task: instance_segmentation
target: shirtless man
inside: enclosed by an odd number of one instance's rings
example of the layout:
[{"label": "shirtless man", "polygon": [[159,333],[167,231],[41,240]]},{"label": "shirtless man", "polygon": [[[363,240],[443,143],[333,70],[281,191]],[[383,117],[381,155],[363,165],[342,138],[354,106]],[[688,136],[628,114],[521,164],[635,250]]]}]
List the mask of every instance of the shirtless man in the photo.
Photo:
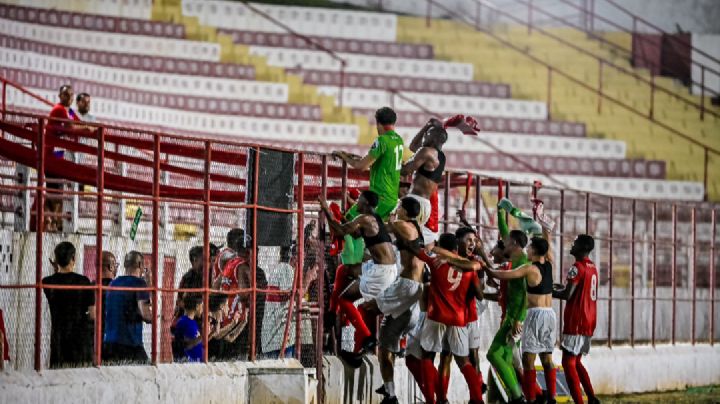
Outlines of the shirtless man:
[{"label": "shirtless man", "polygon": [[[374,211],[380,200],[375,192],[367,190],[362,192],[356,205],[359,215],[351,221],[344,223],[336,222],[325,198],[320,198],[320,204],[329,225],[335,234],[339,236],[350,234],[356,237],[362,237],[372,259],[372,266],[363,269],[359,282],[354,281],[341,296],[347,299],[356,300],[361,297],[368,301],[373,300],[394,281],[397,275],[396,256],[392,246],[391,239],[380,216]],[[375,345],[374,337],[375,319],[378,313],[362,310],[365,322],[371,333],[362,344],[365,349],[369,349]],[[359,365],[359,355],[345,355],[351,365]]]},{"label": "shirtless man", "polygon": [[403,176],[414,174],[413,181],[408,195],[418,200],[422,209],[416,221],[422,226],[424,242],[428,245],[432,245],[437,240],[438,224],[437,189],[442,181],[446,158],[441,149],[447,139],[447,133],[439,120],[433,118],[423,127],[413,139],[409,149],[415,153],[402,167],[401,172]]},{"label": "shirtless man", "polygon": [[[425,248],[421,230],[416,220],[420,210],[420,205],[416,199],[407,196],[401,199],[400,204],[396,212],[396,221],[392,216],[388,226],[398,237],[397,247],[400,252],[401,270],[399,277],[373,300],[365,303],[364,310],[371,310],[378,309],[384,316],[379,333],[379,361],[381,373],[384,383],[382,388],[377,391],[384,396],[382,403],[389,404],[398,402],[395,392],[394,383],[394,358],[400,351],[400,339],[414,328],[419,316],[419,302],[423,289],[422,280],[424,267],[424,263],[419,259],[408,249],[407,244],[411,244],[420,249]],[[401,240],[410,240],[405,242]]]}]

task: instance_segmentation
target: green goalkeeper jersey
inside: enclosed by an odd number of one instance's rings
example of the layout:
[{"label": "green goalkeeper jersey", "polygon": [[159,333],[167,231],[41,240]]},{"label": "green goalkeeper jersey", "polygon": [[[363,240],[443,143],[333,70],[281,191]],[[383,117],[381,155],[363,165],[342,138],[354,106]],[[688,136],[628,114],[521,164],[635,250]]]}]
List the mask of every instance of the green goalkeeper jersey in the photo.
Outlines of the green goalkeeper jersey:
[{"label": "green goalkeeper jersey", "polygon": [[397,204],[400,178],[400,173],[402,165],[403,149],[403,139],[394,130],[389,130],[375,140],[368,153],[375,160],[370,169],[370,190],[378,194],[383,205],[390,204]]}]

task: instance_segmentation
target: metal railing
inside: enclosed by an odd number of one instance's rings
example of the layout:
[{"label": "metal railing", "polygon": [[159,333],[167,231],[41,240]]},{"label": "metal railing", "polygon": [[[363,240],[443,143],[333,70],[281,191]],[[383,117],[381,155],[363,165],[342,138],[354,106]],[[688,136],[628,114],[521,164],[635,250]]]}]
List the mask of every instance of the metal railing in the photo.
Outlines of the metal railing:
[{"label": "metal railing", "polygon": [[[603,82],[602,78],[604,66],[608,66],[624,70],[620,67],[614,65],[571,44],[577,51],[597,59],[599,73],[597,87],[589,84],[585,81],[575,77],[564,69],[555,66],[534,55],[528,53],[524,48],[510,42],[491,30],[478,24],[473,18],[460,14],[435,0],[426,0],[428,5],[426,23],[429,27],[432,23],[432,8],[436,7],[449,15],[455,20],[471,27],[489,36],[506,48],[513,51],[535,63],[547,68],[547,81],[546,102],[548,106],[548,116],[551,116],[553,76],[557,75],[566,79],[576,85],[597,95],[597,103],[598,113],[602,112],[603,99],[614,104],[635,115],[645,119],[652,124],[669,132],[673,135],[682,139],[690,144],[702,148],[704,155],[703,183],[705,187],[705,201],[708,196],[710,155],[720,156],[720,150],[706,144],[664,122],[657,120],[654,114],[652,102],[647,113],[616,97],[610,96],[603,91]],[[531,25],[515,16],[498,9],[481,0],[474,0],[476,4],[491,7],[498,15],[523,24]],[[532,27],[535,31],[552,38],[568,42],[538,27]],[[651,95],[657,89],[651,79]],[[633,73],[629,72],[632,76],[641,79]]]},{"label": "metal railing", "polygon": [[[322,378],[322,357],[325,353],[324,297],[328,290],[323,276],[317,276],[317,317],[296,309],[307,305],[303,263],[309,247],[304,245],[305,222],[316,216],[318,195],[342,202],[349,187],[367,187],[367,177],[326,156],[239,142],[212,140],[91,124],[92,132],[67,131],[92,142],[94,147],[73,140],[59,141],[46,130],[57,123],[42,116],[6,111],[1,125],[7,136],[1,140],[0,156],[20,164],[31,164],[38,173],[27,187],[3,179],[0,185],[3,191],[35,195],[37,218],[45,218],[44,201],[46,194],[75,195],[94,204],[90,234],[98,247],[92,257],[95,280],[101,279],[102,253],[113,223],[106,220],[104,205],[117,203],[118,199],[151,203],[150,219],[142,224],[145,238],[139,245],[149,245],[152,281],[144,290],[102,285],[63,287],[44,284],[42,279],[47,270],[46,251],[53,236],[41,226],[37,232],[15,232],[16,236],[34,240],[35,249],[21,250],[17,262],[33,262],[34,268],[11,267],[13,273],[33,272],[34,280],[0,283],[0,293],[35,290],[32,303],[15,296],[18,314],[34,310],[33,338],[16,333],[11,343],[32,343],[33,368],[44,369],[43,290],[55,288],[92,290],[95,294],[96,308],[93,364],[102,365],[102,295],[108,291],[149,291],[154,315],[151,323],[150,356],[152,365],[166,361],[167,340],[162,331],[171,324],[159,309],[174,301],[175,292],[202,292],[206,308],[211,294],[247,294],[252,309],[258,307],[263,296],[286,296],[288,302],[279,357],[283,357],[290,342],[290,327],[295,320],[295,358],[307,361],[310,353],[317,377]],[[592,258],[600,269],[599,322],[594,338],[610,347],[618,343],[706,342],[714,345],[716,334],[717,240],[717,209],[715,205],[666,201],[647,201],[613,197],[555,187],[507,181],[486,177],[479,173],[449,169],[441,186],[441,221],[444,231],[450,231],[460,224],[454,213],[469,206],[468,216],[487,244],[497,238],[494,201],[506,195],[522,209],[530,209],[530,198],[541,197],[545,203],[545,213],[557,219],[558,227],[551,237],[557,253],[556,277],[563,279],[571,262],[568,243],[580,232],[594,235],[597,248]],[[228,228],[221,216],[239,211],[249,213],[253,223],[245,228],[252,236],[249,285],[228,291],[210,288],[182,289],[167,281],[166,255],[178,241],[164,238],[158,212],[164,203],[176,210],[201,208],[202,228],[197,237],[204,250],[203,273],[204,286],[210,281],[210,242]],[[292,233],[298,247],[291,288],[279,290],[259,285],[256,274],[267,255],[257,237],[264,226],[261,211],[293,216]],[[272,190],[259,187],[259,168],[266,154],[274,150],[294,155],[292,192],[294,203],[287,210],[259,202],[259,196]],[[138,161],[126,157],[130,149],[143,149],[153,152],[152,166],[143,177],[123,179],[114,174],[118,160],[137,165]],[[250,311],[248,360],[258,359],[257,346],[264,337],[256,317],[262,313],[259,309]],[[64,165],[42,151],[47,145],[86,155],[81,164]],[[180,163],[177,156],[195,175],[173,180],[174,187],[160,183],[163,172]],[[46,185],[47,174],[94,187],[78,191],[50,189]],[[208,310],[202,315],[204,361],[208,361]],[[319,250],[312,253],[324,255],[325,224],[320,216]],[[312,332],[313,351],[303,354],[303,334]],[[133,244],[126,235],[113,240],[129,247]],[[125,182],[134,181],[145,183],[128,192]],[[5,324],[18,328],[19,322],[33,317],[29,315]],[[334,268],[319,260],[320,274]],[[168,165],[160,165],[160,153],[169,154]],[[95,176],[78,178],[81,170],[89,169]],[[223,178],[220,173],[244,182],[244,186]],[[253,183],[252,199],[247,199],[247,183]],[[119,153],[109,153],[118,142],[124,146]],[[651,328],[639,324],[639,318],[646,318]],[[318,384],[318,394],[322,402],[323,383]],[[305,321],[316,321],[309,329],[302,326]],[[562,313],[563,305],[555,303],[555,309]],[[495,330],[488,320],[487,333]],[[180,226],[184,219],[173,219]]]}]

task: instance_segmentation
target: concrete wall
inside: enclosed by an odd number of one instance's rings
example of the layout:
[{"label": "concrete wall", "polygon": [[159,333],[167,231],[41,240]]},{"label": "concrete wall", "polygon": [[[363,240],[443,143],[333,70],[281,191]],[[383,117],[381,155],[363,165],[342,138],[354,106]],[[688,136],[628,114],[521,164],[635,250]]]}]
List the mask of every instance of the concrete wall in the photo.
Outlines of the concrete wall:
[{"label": "concrete wall", "polygon": [[[59,370],[46,370],[42,372],[9,370],[0,373],[0,403],[103,403],[114,404],[119,398],[128,403],[169,403],[177,404],[218,403],[317,403],[316,384],[313,370],[303,369],[296,360],[282,361],[261,361],[254,363],[164,364],[156,366],[112,367]],[[669,390],[720,383],[720,346],[694,345],[672,345],[605,348],[592,348],[589,356],[583,361],[590,373],[596,392],[606,394]],[[376,357],[367,357],[359,369],[348,368],[337,357],[326,357],[324,361],[325,403],[357,403],[378,404],[380,397],[373,391],[382,384]],[[408,403],[422,400],[422,396],[404,364],[404,359],[397,359],[395,374],[396,391],[400,402]],[[450,403],[466,403],[469,395],[466,385],[457,367],[453,364],[449,395]],[[486,380],[488,373],[488,363],[484,360],[481,366]],[[553,357],[558,365],[561,361],[561,352],[556,350]]]},{"label": "concrete wall", "polygon": [[[592,348],[590,354],[583,361],[590,374],[596,392],[600,394],[612,394],[683,389],[689,386],[700,386],[720,383],[720,346],[698,345],[685,345],[660,345],[655,348],[649,346],[602,348]],[[360,368],[353,371],[336,358],[326,357],[324,373],[326,380],[326,403],[379,403],[380,396],[372,392],[382,384],[375,358],[367,358]],[[396,391],[400,402],[414,402],[414,398],[422,401],[422,395],[404,364],[404,360],[400,359],[396,361],[395,379]],[[451,403],[465,403],[469,398],[469,392],[457,366],[453,364],[448,397]],[[483,360],[481,366],[484,377],[487,381],[489,363]],[[557,349],[553,356],[556,364],[560,366],[562,354]]]}]

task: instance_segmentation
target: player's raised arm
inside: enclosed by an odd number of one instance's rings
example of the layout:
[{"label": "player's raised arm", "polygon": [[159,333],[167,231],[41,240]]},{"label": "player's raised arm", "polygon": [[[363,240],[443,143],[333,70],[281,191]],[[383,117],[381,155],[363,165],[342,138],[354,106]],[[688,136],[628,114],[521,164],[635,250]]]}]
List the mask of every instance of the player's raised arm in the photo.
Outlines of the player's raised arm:
[{"label": "player's raised arm", "polygon": [[352,221],[344,224],[337,222],[334,217],[328,206],[327,202],[325,198],[321,196],[319,200],[321,208],[327,219],[328,224],[337,235],[343,236],[357,232],[361,226],[360,220],[362,217],[361,215]]},{"label": "player's raised arm", "polygon": [[497,270],[489,268],[486,268],[486,272],[491,276],[503,280],[507,280],[523,278],[528,278],[528,282],[531,278],[536,282],[529,282],[529,283],[533,284],[538,284],[540,280],[541,275],[538,269],[535,265],[528,263],[517,268],[509,271],[505,270]]},{"label": "player's raised arm", "polygon": [[349,167],[359,170],[363,171],[367,171],[373,164],[377,158],[373,154],[369,153],[365,156],[361,158],[357,156],[341,151],[334,151],[332,155],[346,162]]},{"label": "player's raised arm", "polygon": [[473,260],[469,260],[442,248],[438,246],[433,247],[433,252],[438,255],[439,259],[446,261],[449,264],[464,272],[477,271],[483,268],[482,263]]},{"label": "player's raised arm", "polygon": [[569,300],[575,291],[577,287],[578,281],[578,270],[574,265],[569,271],[567,276],[567,280],[565,285],[561,284],[554,284],[553,287],[552,297],[563,300]]}]

